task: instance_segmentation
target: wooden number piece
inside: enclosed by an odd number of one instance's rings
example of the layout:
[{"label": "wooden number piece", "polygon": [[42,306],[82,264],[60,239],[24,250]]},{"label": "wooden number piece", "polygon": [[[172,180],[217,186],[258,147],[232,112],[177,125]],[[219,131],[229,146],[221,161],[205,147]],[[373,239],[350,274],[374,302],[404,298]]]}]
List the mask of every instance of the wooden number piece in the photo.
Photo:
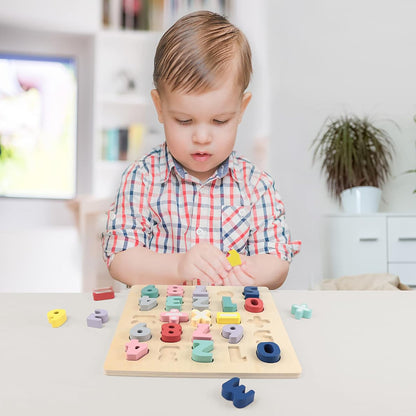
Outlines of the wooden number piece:
[{"label": "wooden number piece", "polygon": [[161,329],[161,335],[162,333],[161,340],[164,342],[177,342],[181,340],[182,328],[180,324],[174,323],[165,323],[167,324],[162,324]]},{"label": "wooden number piece", "polygon": [[239,343],[243,336],[243,326],[238,324],[228,324],[223,327],[222,331],[222,335],[223,337],[228,339],[230,344],[234,344]]},{"label": "wooden number piece", "polygon": [[245,309],[249,312],[255,313],[259,313],[263,312],[264,309],[264,305],[262,300],[258,298],[246,298],[245,301],[244,305]]},{"label": "wooden number piece", "polygon": [[150,328],[147,328],[147,324],[142,322],[137,324],[133,327],[131,329],[129,334],[130,340],[136,339],[140,342],[144,342],[149,340],[152,336]]},{"label": "wooden number piece", "polygon": [[66,311],[63,309],[55,309],[48,312],[47,315],[48,320],[54,329],[55,328],[59,327],[65,323],[67,319]]},{"label": "wooden number piece", "polygon": [[198,362],[204,363],[208,363],[213,361],[213,355],[211,351],[213,350],[213,341],[209,340],[194,340],[193,343],[192,356],[192,360]]},{"label": "wooden number piece", "polygon": [[198,339],[201,340],[212,340],[212,336],[210,332],[210,324],[206,323],[198,323],[197,325],[197,329],[193,331],[192,338],[192,340]]},{"label": "wooden number piece", "polygon": [[148,348],[148,344],[145,342],[141,343],[136,339],[134,339],[130,341],[125,345],[126,359],[130,361],[136,361],[138,360],[147,354],[149,350]]}]

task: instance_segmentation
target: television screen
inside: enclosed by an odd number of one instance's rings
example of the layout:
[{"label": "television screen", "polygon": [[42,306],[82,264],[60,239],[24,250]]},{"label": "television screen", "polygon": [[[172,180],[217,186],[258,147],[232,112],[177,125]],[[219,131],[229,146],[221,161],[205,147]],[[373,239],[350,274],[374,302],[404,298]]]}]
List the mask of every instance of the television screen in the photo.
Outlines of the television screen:
[{"label": "television screen", "polygon": [[47,198],[66,199],[74,197],[76,190],[77,85],[76,62],[74,58],[19,55],[0,53],[0,196],[36,198]]}]

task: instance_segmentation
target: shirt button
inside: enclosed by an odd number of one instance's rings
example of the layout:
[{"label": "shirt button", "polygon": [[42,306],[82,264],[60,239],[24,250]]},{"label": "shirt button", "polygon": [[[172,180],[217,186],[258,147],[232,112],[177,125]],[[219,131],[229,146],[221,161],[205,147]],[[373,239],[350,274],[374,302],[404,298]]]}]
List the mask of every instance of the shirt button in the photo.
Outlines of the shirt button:
[{"label": "shirt button", "polygon": [[111,220],[115,220],[116,219],[116,215],[113,211],[110,215]]},{"label": "shirt button", "polygon": [[199,227],[196,231],[196,232],[198,235],[202,235],[204,233],[204,229],[200,228]]}]

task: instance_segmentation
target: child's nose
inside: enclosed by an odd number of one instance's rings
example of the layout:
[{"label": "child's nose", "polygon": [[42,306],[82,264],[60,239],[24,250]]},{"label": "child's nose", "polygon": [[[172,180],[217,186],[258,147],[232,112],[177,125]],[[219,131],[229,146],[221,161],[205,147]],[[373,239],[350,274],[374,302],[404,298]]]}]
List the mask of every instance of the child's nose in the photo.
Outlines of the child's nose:
[{"label": "child's nose", "polygon": [[208,128],[207,128],[203,126],[196,127],[193,133],[192,139],[194,143],[205,144],[209,143],[211,140],[211,135]]}]

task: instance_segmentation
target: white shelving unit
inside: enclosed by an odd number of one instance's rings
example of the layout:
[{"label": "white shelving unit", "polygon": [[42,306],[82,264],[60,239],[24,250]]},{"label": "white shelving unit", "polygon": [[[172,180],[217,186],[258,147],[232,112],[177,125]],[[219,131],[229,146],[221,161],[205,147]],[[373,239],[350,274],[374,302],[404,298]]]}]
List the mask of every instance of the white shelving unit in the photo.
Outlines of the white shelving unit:
[{"label": "white shelving unit", "polygon": [[416,286],[416,216],[411,214],[389,213],[378,213],[373,215],[334,215],[326,217],[326,226],[328,247],[325,262],[327,266],[325,278],[337,278],[343,276],[371,273],[391,273],[399,276],[401,281],[407,285]]},{"label": "white shelving unit", "polygon": [[[93,194],[98,197],[114,196],[122,173],[131,161],[124,160],[106,160],[103,156],[103,135],[106,130],[127,128],[131,125],[141,123],[146,131],[161,130],[156,121],[150,97],[150,92],[152,85],[153,54],[162,33],[145,31],[106,30],[102,29],[95,36],[95,76],[94,89],[94,127]],[[143,139],[143,145],[140,153],[135,156],[139,157],[148,149],[151,136],[147,135]]]},{"label": "white shelving unit", "polygon": [[[157,1],[152,2],[154,8],[158,10],[159,17],[149,19],[157,23],[157,27],[161,30],[129,30],[121,27],[122,0],[108,0],[103,2],[107,11],[106,26],[101,28],[95,35],[94,124],[93,195],[100,198],[114,196],[122,173],[132,160],[107,160],[103,155],[103,132],[116,129],[125,129],[132,125],[140,124],[145,127],[139,154],[135,155],[135,159],[145,154],[154,146],[163,141],[163,128],[158,122],[150,95],[150,91],[153,86],[152,78],[154,53],[163,31],[182,15],[202,7],[222,13],[221,2],[216,0],[201,2],[174,2],[169,0]],[[228,0],[225,12],[230,12],[232,1]]]}]

